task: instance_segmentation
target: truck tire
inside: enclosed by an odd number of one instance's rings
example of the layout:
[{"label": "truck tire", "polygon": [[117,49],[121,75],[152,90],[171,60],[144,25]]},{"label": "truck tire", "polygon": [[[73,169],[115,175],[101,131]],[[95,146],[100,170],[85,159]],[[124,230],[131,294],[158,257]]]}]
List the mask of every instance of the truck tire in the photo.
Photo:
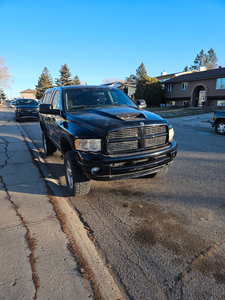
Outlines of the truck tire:
[{"label": "truck tire", "polygon": [[76,162],[73,151],[69,151],[65,153],[64,159],[64,163],[66,179],[68,189],[71,196],[80,196],[88,194],[90,190],[90,181],[82,172],[79,168]]},{"label": "truck tire", "polygon": [[156,178],[156,177],[160,178],[164,176],[167,172],[168,170],[168,166],[165,167],[158,172],[144,176],[147,178]]},{"label": "truck tire", "polygon": [[44,151],[46,156],[52,155],[55,151],[56,153],[57,148],[56,147],[50,140],[47,136],[45,131],[43,129],[42,134],[42,138]]},{"label": "truck tire", "polygon": [[225,135],[225,119],[224,121],[220,121],[216,123],[215,128],[216,133],[218,134]]}]

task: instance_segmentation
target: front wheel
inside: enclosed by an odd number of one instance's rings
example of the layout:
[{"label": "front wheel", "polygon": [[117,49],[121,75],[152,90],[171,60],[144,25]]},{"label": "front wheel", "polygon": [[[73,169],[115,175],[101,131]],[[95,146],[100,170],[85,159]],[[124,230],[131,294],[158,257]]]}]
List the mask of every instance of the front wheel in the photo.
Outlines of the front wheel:
[{"label": "front wheel", "polygon": [[67,152],[64,157],[64,163],[66,179],[67,184],[69,192],[71,196],[80,196],[88,194],[90,190],[90,181],[82,172],[78,166],[75,159],[74,155],[75,154],[71,151]]},{"label": "front wheel", "polygon": [[225,135],[225,121],[218,121],[220,122],[216,123],[215,128],[216,133],[218,134]]},{"label": "front wheel", "polygon": [[147,178],[156,178],[156,177],[160,178],[164,176],[167,172],[168,170],[168,166],[165,167],[158,172],[144,176]]}]

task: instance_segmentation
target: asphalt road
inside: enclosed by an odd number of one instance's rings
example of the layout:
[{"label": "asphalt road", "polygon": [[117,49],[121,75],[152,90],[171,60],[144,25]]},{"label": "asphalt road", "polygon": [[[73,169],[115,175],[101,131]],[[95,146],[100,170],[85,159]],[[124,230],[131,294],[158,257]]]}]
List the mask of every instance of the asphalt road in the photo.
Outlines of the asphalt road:
[{"label": "asphalt road", "polygon": [[[128,299],[142,300],[157,299],[225,299],[225,186],[224,181],[225,159],[225,136],[217,135],[209,123],[203,122],[207,116],[169,119],[175,130],[175,138],[179,145],[178,155],[165,176],[159,179],[138,179],[107,182],[91,182],[91,192],[86,196],[69,198],[70,202],[79,215],[89,232],[90,238],[95,245],[110,271]],[[61,154],[57,153],[45,160],[54,183],[61,185],[61,191],[67,196],[63,167],[63,161],[59,158]],[[38,122],[23,122],[21,125],[33,141],[38,151],[43,152],[41,138],[41,133]]]}]

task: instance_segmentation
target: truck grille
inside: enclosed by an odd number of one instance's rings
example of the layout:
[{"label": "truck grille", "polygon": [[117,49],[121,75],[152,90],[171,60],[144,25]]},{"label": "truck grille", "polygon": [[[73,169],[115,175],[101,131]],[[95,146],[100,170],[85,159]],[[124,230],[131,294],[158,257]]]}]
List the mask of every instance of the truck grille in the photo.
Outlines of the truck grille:
[{"label": "truck grille", "polygon": [[165,146],[168,142],[168,131],[167,126],[163,125],[153,125],[149,126],[143,126],[131,128],[127,128],[108,132],[108,137],[107,152],[112,155],[115,154],[129,153],[133,153],[155,148],[160,148]]}]

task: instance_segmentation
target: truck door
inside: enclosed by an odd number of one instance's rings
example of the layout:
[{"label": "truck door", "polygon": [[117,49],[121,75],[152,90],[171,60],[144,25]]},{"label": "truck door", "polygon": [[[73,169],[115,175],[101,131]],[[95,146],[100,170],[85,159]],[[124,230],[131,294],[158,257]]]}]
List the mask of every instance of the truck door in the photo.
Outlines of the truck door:
[{"label": "truck door", "polygon": [[[60,128],[61,116],[52,114],[50,118],[49,126],[48,131],[49,129],[49,134],[51,138],[54,142],[60,146]],[[58,89],[53,96],[52,105],[52,109],[57,109],[61,110],[62,106],[61,108],[60,93],[60,92]]]}]

